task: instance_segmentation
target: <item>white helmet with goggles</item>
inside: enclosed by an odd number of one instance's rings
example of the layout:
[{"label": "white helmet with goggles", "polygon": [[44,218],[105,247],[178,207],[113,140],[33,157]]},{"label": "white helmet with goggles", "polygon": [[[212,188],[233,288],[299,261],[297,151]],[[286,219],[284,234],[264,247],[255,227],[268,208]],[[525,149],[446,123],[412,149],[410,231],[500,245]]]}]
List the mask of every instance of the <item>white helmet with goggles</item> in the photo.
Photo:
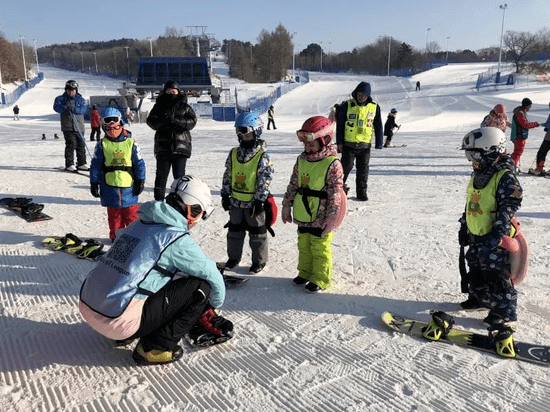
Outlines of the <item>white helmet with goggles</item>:
[{"label": "white helmet with goggles", "polygon": [[463,137],[462,147],[468,160],[473,162],[476,161],[480,161],[482,156],[488,155],[493,153],[502,154],[506,152],[506,137],[503,131],[494,127],[481,127],[470,132]]},{"label": "white helmet with goggles", "polygon": [[203,219],[207,219],[213,211],[212,200],[210,190],[206,184],[200,180],[190,175],[186,175],[176,180],[172,183],[170,193],[166,198],[166,202],[180,212],[188,221],[188,227],[192,228],[200,216]]}]

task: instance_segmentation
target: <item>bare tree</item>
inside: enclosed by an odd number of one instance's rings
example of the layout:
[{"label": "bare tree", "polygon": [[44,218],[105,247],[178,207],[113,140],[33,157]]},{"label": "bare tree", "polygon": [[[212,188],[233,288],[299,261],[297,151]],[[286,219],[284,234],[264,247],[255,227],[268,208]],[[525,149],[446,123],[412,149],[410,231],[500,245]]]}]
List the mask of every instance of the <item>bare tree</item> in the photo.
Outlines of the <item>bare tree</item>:
[{"label": "bare tree", "polygon": [[516,67],[516,73],[520,73],[525,66],[525,58],[532,54],[536,50],[537,38],[536,36],[528,32],[523,32],[507,31],[503,40],[505,47]]}]

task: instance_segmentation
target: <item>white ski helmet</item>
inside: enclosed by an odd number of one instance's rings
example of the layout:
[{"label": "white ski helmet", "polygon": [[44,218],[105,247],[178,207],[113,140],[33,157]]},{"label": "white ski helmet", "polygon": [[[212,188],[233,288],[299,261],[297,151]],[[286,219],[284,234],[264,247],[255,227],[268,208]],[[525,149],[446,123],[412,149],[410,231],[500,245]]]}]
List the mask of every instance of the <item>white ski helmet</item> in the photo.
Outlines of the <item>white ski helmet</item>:
[{"label": "white ski helmet", "polygon": [[177,179],[172,183],[169,197],[177,196],[177,200],[188,206],[193,206],[198,205],[204,213],[203,212],[202,219],[207,219],[213,211],[212,200],[209,187],[202,181],[190,175],[185,175],[178,179]]},{"label": "white ski helmet", "polygon": [[[473,130],[464,136],[461,149],[466,151],[466,157],[471,161],[477,161],[482,160],[478,157],[493,153],[503,154],[506,150],[506,137],[503,131],[494,127],[483,127]],[[474,154],[478,152],[478,156]]]}]

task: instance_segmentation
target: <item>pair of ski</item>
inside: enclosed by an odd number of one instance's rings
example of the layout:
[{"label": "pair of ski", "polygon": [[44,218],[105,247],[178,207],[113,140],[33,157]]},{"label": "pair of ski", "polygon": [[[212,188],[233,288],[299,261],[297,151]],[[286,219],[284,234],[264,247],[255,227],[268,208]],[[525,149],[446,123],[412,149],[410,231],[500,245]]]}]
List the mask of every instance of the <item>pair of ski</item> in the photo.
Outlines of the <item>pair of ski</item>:
[{"label": "pair of ski", "polygon": [[15,213],[20,217],[29,222],[34,222],[41,221],[50,220],[53,218],[43,212],[44,205],[40,204],[34,203],[31,198],[20,197],[18,198],[4,198],[0,199],[0,206],[1,206]]},{"label": "pair of ski", "polygon": [[248,278],[237,276],[225,274],[225,264],[223,263],[219,263],[219,261],[216,265],[221,274],[222,274],[226,288],[230,288],[241,285],[247,282]]},{"label": "pair of ski", "polygon": [[[439,337],[436,341],[457,345],[479,350],[486,352],[497,353],[495,336],[490,332],[485,335],[472,332],[452,327],[453,319],[449,329]],[[431,323],[403,317],[389,312],[384,312],[381,316],[382,321],[391,329],[398,332],[419,337],[426,339],[425,331],[430,327]],[[513,343],[513,356],[506,355],[505,358],[521,360],[546,366],[550,366],[550,347],[515,341]],[[451,317],[443,312],[431,311],[432,316],[436,314],[441,317],[441,314]]]},{"label": "pair of ski", "polygon": [[95,261],[102,255],[107,252],[103,251],[104,244],[93,239],[87,239],[83,241],[73,234],[69,233],[62,237],[48,237],[42,240],[43,245],[54,251],[61,251],[75,256],[80,259],[85,259]]}]

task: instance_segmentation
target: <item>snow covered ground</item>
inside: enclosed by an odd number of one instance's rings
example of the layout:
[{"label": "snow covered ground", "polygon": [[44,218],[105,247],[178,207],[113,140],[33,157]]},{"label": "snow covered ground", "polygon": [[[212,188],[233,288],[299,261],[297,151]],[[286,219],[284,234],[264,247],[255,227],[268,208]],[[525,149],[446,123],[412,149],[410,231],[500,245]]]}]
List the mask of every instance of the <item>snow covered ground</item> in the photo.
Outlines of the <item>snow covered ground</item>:
[{"label": "snow covered ground", "polygon": [[[26,196],[46,205],[44,211],[55,218],[48,222],[28,223],[8,211],[0,211],[0,411],[9,411],[389,411],[550,411],[548,368],[439,343],[431,343],[388,331],[379,319],[385,309],[426,320],[430,309],[446,310],[456,316],[457,326],[481,332],[484,313],[459,312],[457,303],[464,298],[459,289],[457,221],[463,210],[470,167],[459,148],[463,136],[477,125],[496,103],[505,103],[509,113],[526,96],[535,102],[529,118],[541,122],[547,119],[550,89],[534,83],[511,89],[474,91],[476,75],[490,66],[460,64],[433,70],[409,79],[311,73],[311,82],[282,97],[275,105],[277,130],[265,134],[276,170],[272,191],[279,205],[301,146],[294,133],[308,116],[328,113],[332,105],[345,99],[361,79],[371,82],[375,99],[380,103],[384,119],[392,107],[397,108],[400,128],[393,143],[407,147],[373,150],[368,194],[370,200],[363,204],[350,199],[348,216],[334,238],[334,279],[330,290],[312,296],[290,282],[296,274],[296,227],[277,222],[267,268],[241,288],[229,290],[222,313],[236,324],[235,338],[224,345],[198,352],[184,344],[186,355],[173,365],[137,368],[131,358],[131,348],[117,348],[82,322],[77,309],[79,286],[93,263],[43,248],[41,238],[68,233],[108,241],[106,210],[90,195],[87,177],[54,170],[63,164],[64,139],[53,140],[54,132],[61,136],[58,117],[52,110],[54,97],[62,93],[66,79],[76,78],[82,95],[113,94],[119,85],[113,80],[43,67],[45,80],[18,100],[22,121],[13,121],[11,107],[0,110],[0,197]],[[548,298],[550,255],[550,180],[524,175],[519,176],[526,194],[519,217],[532,250],[528,277],[519,287],[519,317],[515,339],[550,345],[550,303]],[[228,217],[218,202],[225,157],[237,140],[231,124],[201,119],[192,134],[194,149],[187,171],[208,182],[218,207],[211,218],[193,230],[193,236],[213,260],[226,261],[224,225]],[[148,175],[143,201],[153,200],[152,184],[154,179],[153,131],[141,123],[130,127],[146,158]],[[530,167],[543,136],[541,128],[531,131],[521,169]],[[251,261],[248,245],[240,270],[244,275]],[[422,81],[422,91],[413,91],[416,80]],[[353,196],[355,174],[350,175]]]}]

